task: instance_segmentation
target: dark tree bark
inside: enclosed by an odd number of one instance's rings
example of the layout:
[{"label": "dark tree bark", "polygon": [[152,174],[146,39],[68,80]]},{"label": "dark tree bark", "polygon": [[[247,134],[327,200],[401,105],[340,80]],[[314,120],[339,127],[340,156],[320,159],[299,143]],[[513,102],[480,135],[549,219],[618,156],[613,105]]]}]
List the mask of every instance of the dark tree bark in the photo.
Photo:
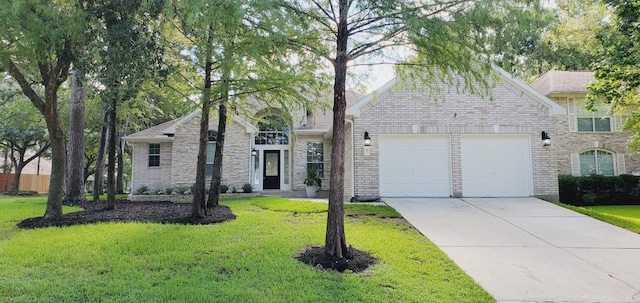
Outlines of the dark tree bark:
[{"label": "dark tree bark", "polygon": [[222,169],[223,151],[225,142],[225,138],[227,121],[227,111],[226,104],[228,100],[228,95],[229,93],[227,81],[229,76],[226,72],[223,76],[223,87],[220,98],[220,102],[218,110],[218,129],[216,141],[216,146],[212,177],[207,204],[207,208],[213,208],[219,205],[220,189]]},{"label": "dark tree bark", "polygon": [[327,254],[340,258],[351,258],[349,250],[347,246],[344,228],[344,210],[343,206],[344,192],[344,165],[345,143],[345,120],[346,100],[345,94],[347,63],[349,58],[347,56],[347,45],[349,34],[347,26],[347,11],[348,7],[347,0],[339,0],[339,7],[340,10],[337,31],[336,58],[333,62],[335,72],[334,93],[333,116],[333,132],[331,158],[330,190],[326,236],[325,243],[325,250]]},{"label": "dark tree bark", "polygon": [[96,161],[94,178],[93,191],[93,201],[99,201],[99,196],[103,191],[104,171],[105,159],[106,141],[108,129],[108,119],[109,117],[108,112],[103,112],[103,125],[101,129],[100,137],[98,145],[98,151],[96,157]]},{"label": "dark tree bark", "polygon": [[91,165],[95,163],[97,155],[88,155],[86,152],[84,155],[85,163],[83,171],[84,171],[83,182],[85,185],[87,181],[89,176],[93,175],[95,172],[95,168],[91,169]]},{"label": "dark tree bark", "polygon": [[108,156],[107,171],[107,202],[105,208],[107,210],[113,210],[115,206],[116,183],[115,178],[116,154],[116,139],[117,135],[116,131],[117,117],[117,97],[113,97],[112,100],[109,111],[108,128],[108,137],[107,152]]},{"label": "dark tree bark", "polygon": [[79,69],[75,69],[72,73],[70,112],[69,120],[69,144],[67,162],[68,173],[67,173],[68,179],[66,183],[66,202],[74,205],[78,205],[85,201],[84,182],[84,156],[85,142],[84,138],[85,120],[85,100],[84,75],[83,71]]},{"label": "dark tree bark", "polygon": [[66,154],[64,134],[62,124],[59,118],[57,92],[60,85],[66,81],[71,62],[70,45],[67,43],[55,62],[51,64],[39,63],[38,65],[40,74],[44,88],[44,101],[33,89],[30,83],[14,63],[13,61],[8,60],[9,71],[12,76],[19,84],[23,92],[44,117],[49,134],[49,138],[51,146],[51,157],[52,161],[51,176],[46,210],[44,215],[44,219],[58,220],[62,218],[62,200],[64,196],[65,164]]},{"label": "dark tree bark", "polygon": [[116,194],[124,194],[124,156],[124,143],[119,132],[117,139],[117,162],[116,185]]},{"label": "dark tree bark", "polygon": [[[192,206],[192,217],[204,217],[207,213],[205,202],[205,186],[206,178],[205,174],[206,164],[206,158],[208,143],[208,138],[209,116],[211,108],[211,76],[213,64],[212,61],[210,53],[205,64],[205,72],[202,107],[202,111],[200,124],[199,143],[196,171],[196,179],[194,189]],[[212,35],[210,34],[208,41],[208,45],[211,45]]]}]

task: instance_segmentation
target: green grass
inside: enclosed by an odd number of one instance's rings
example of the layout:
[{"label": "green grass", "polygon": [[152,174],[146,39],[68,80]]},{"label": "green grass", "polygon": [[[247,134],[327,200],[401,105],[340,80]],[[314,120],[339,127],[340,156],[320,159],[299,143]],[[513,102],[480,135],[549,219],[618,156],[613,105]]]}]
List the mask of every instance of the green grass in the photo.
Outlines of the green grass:
[{"label": "green grass", "polygon": [[[236,220],[214,225],[201,226],[137,223],[109,223],[19,231],[14,226],[20,219],[43,215],[45,198],[0,197],[0,280],[0,302],[340,302],[494,302],[493,298],[463,272],[443,253],[405,221],[382,219],[375,215],[391,213],[386,207],[373,206],[345,205],[346,209],[364,215],[346,218],[347,241],[355,247],[371,253],[381,261],[363,273],[338,273],[316,269],[296,261],[293,257],[308,246],[323,244],[326,214],[305,202],[296,201],[295,208],[288,199],[260,198],[222,201],[238,216]],[[278,203],[285,205],[296,211],[271,211]],[[266,209],[255,205],[272,205]]]},{"label": "green grass", "polygon": [[629,206],[602,206],[580,207],[572,206],[563,204],[563,206],[578,212],[592,217],[627,229],[640,234],[640,206],[635,205]]}]

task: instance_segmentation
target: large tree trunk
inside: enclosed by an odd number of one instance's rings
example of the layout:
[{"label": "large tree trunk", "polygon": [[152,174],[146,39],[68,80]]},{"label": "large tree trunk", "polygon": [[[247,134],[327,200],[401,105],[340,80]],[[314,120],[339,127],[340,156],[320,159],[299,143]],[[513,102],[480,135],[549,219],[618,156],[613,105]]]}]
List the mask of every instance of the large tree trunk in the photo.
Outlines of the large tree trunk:
[{"label": "large tree trunk", "polygon": [[225,142],[225,138],[227,121],[227,111],[226,104],[228,100],[229,89],[227,81],[229,77],[228,73],[225,69],[225,74],[222,75],[223,80],[218,115],[218,126],[216,144],[212,177],[207,204],[207,208],[213,208],[219,205],[220,189],[222,169],[223,151]]},{"label": "large tree trunk", "polygon": [[117,162],[116,185],[116,194],[123,194],[124,192],[124,144],[120,133],[118,133],[117,142]]},{"label": "large tree trunk", "polygon": [[348,32],[347,25],[347,18],[346,14],[347,6],[346,0],[341,0],[339,5],[340,9],[340,16],[337,33],[336,58],[334,62],[335,75],[334,90],[333,119],[333,132],[331,158],[330,189],[328,215],[326,231],[325,252],[330,255],[340,258],[350,258],[352,257],[347,246],[344,228],[344,210],[343,206],[344,192],[344,165],[345,143],[345,119],[346,101],[345,93],[347,64],[348,58],[346,57],[347,51]]},{"label": "large tree trunk", "polygon": [[46,210],[43,218],[53,220],[60,220],[63,214],[62,209],[62,201],[64,194],[65,166],[66,152],[62,124],[59,118],[57,96],[57,91],[60,85],[66,80],[70,63],[68,54],[69,50],[68,46],[60,55],[55,64],[49,66],[43,63],[39,64],[40,72],[43,81],[45,100],[41,99],[31,86],[31,84],[17,67],[10,59],[8,63],[10,73],[20,86],[23,92],[41,113],[45,120],[49,134],[51,149],[51,157],[52,161],[51,176]]},{"label": "large tree trunk", "polygon": [[109,110],[108,129],[108,137],[107,152],[108,156],[107,171],[107,202],[105,208],[107,210],[113,210],[115,207],[115,199],[116,187],[115,177],[116,155],[116,139],[117,135],[116,130],[116,115],[117,97],[112,97],[112,103]]},{"label": "large tree trunk", "polygon": [[[208,137],[209,117],[211,106],[211,84],[212,62],[211,56],[209,53],[205,66],[205,71],[204,86],[202,100],[202,109],[200,125],[199,142],[196,171],[196,179],[194,189],[192,207],[192,217],[203,217],[206,215],[205,194],[205,186],[206,178],[205,173],[208,142]],[[211,42],[212,36],[210,35],[208,40]],[[211,44],[209,42],[208,46],[210,52]]]},{"label": "large tree trunk", "polygon": [[78,205],[85,201],[84,182],[84,156],[85,142],[84,138],[85,118],[85,100],[84,75],[83,70],[75,69],[72,73],[70,112],[69,120],[69,148],[67,161],[68,173],[67,172],[68,179],[66,183],[66,202],[73,205]]},{"label": "large tree trunk", "polygon": [[219,114],[218,131],[216,141],[216,146],[213,169],[212,178],[210,186],[209,194],[207,202],[207,208],[213,208],[219,205],[220,189],[222,169],[222,165],[224,142],[225,138],[227,114],[226,115],[227,110],[225,105],[222,102],[219,106]]},{"label": "large tree trunk", "polygon": [[62,218],[62,200],[64,196],[65,161],[66,154],[64,140],[63,127],[58,117],[57,109],[51,112],[45,117],[49,133],[51,148],[51,154],[52,164],[47,206],[44,218],[47,219],[58,220]]},{"label": "large tree trunk", "polygon": [[93,201],[98,202],[100,194],[102,194],[103,190],[104,172],[105,158],[106,142],[108,126],[108,117],[109,119],[108,111],[103,112],[103,125],[101,129],[100,137],[96,159],[95,171],[94,175],[93,194]]}]

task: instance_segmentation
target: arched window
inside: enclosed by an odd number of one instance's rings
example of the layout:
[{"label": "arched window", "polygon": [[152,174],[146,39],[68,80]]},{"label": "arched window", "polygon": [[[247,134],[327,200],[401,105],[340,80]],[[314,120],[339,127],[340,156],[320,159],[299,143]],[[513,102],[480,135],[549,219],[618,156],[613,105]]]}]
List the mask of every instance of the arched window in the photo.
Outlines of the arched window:
[{"label": "arched window", "polygon": [[289,145],[289,128],[285,121],[281,117],[272,115],[263,118],[262,121],[258,122],[258,132],[255,137],[255,145]]},{"label": "arched window", "polygon": [[581,175],[585,176],[588,175],[593,175],[595,174],[600,175],[611,176],[615,175],[614,164],[614,157],[612,153],[602,150],[589,150],[584,152],[579,155]]}]

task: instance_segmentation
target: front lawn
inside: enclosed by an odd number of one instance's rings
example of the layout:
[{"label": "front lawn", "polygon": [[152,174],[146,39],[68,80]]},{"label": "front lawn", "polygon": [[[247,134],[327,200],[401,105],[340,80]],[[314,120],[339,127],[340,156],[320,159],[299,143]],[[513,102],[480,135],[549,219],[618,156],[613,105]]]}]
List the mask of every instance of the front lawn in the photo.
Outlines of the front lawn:
[{"label": "front lawn", "polygon": [[[356,248],[369,252],[381,261],[362,273],[338,273],[311,268],[293,258],[308,246],[323,244],[325,230],[326,212],[317,209],[317,203],[297,201],[293,204],[281,198],[265,198],[222,200],[223,204],[230,207],[237,219],[214,225],[189,225],[142,223],[105,223],[26,230],[19,230],[15,226],[20,220],[44,214],[45,197],[25,198],[0,196],[0,302],[392,302],[494,302],[493,298],[476,284],[436,247],[405,221],[394,217],[394,212],[387,207],[347,206],[346,240]],[[288,205],[274,210],[279,203]],[[78,210],[66,207],[66,212]]]},{"label": "front lawn", "polygon": [[640,234],[640,206],[636,205],[606,206],[575,207],[574,206],[562,205],[573,210],[600,220],[622,227]]}]

